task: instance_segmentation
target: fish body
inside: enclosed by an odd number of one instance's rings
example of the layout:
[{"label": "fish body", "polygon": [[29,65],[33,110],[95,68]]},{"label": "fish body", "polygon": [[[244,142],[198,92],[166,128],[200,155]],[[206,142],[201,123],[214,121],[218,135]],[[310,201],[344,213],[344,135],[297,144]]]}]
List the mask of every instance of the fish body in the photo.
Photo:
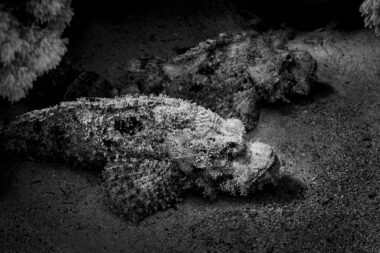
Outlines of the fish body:
[{"label": "fish body", "polygon": [[266,34],[254,35],[244,33],[235,35],[221,34],[216,39],[204,41],[182,54],[168,60],[158,59],[147,59],[135,60],[130,64],[130,68],[122,78],[127,85],[137,86],[141,93],[152,94],[164,93],[171,97],[181,98],[192,101],[226,118],[234,117],[242,120],[248,130],[253,129],[257,124],[260,111],[260,104],[281,101],[289,101],[292,96],[309,94],[311,84],[315,78],[316,62],[308,52],[300,50],[288,50],[285,45],[274,42],[280,37]]},{"label": "fish body", "polygon": [[76,101],[64,102],[56,106],[23,114],[4,128],[2,135],[5,150],[10,154],[38,159],[46,159],[65,162],[85,167],[102,169],[103,184],[108,201],[115,211],[130,220],[139,220],[160,209],[165,209],[178,202],[188,190],[202,190],[205,196],[212,198],[219,192],[225,192],[237,195],[246,195],[262,183],[275,179],[279,170],[275,168],[275,153],[270,146],[260,143],[250,143],[245,140],[245,131],[243,123],[237,119],[225,119],[205,108],[183,100],[161,96],[127,96],[110,99],[104,98],[80,99]]}]

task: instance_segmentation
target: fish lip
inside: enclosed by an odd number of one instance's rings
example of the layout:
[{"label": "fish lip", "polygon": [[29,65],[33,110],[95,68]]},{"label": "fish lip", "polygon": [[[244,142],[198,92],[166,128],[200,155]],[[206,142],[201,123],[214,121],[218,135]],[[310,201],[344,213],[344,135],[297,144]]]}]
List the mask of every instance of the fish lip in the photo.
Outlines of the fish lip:
[{"label": "fish lip", "polygon": [[248,142],[247,144],[246,142],[245,155],[244,160],[238,162],[242,162],[249,167],[250,170],[257,170],[259,171],[264,170],[268,170],[274,163],[276,158],[276,154],[273,148],[269,145],[264,143],[258,142]]},{"label": "fish lip", "polygon": [[258,142],[251,142],[246,144],[247,146],[247,152],[245,156],[234,161],[234,166],[236,170],[235,175],[240,179],[239,181],[244,184],[253,186],[254,184],[260,181],[264,178],[275,178],[278,170],[276,168],[279,166],[275,166],[276,162],[278,159],[276,154],[273,148],[269,145],[264,143]]},{"label": "fish lip", "polygon": [[274,162],[276,154],[273,148],[269,145],[264,143],[258,142],[248,142],[242,146],[235,155],[234,161],[240,164],[248,166],[252,169],[269,168]]}]

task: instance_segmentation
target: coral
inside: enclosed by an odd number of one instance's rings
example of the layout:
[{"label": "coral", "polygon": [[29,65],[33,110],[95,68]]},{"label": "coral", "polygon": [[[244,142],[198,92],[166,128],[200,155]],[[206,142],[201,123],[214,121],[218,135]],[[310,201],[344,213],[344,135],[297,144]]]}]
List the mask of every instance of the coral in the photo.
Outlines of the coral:
[{"label": "coral", "polygon": [[364,18],[365,26],[370,28],[374,28],[376,34],[379,35],[380,33],[380,1],[378,0],[365,0],[360,7],[360,11],[362,15]]},{"label": "coral", "polygon": [[202,42],[197,46],[180,55],[166,61],[159,59],[150,59],[134,60],[129,71],[123,78],[128,86],[137,86],[142,93],[164,93],[172,97],[176,97],[193,101],[219,114],[223,117],[236,117],[242,120],[249,131],[256,125],[259,114],[259,103],[264,102],[289,101],[292,95],[307,95],[315,73],[316,65],[315,61],[310,54],[305,51],[287,50],[285,46],[288,34],[279,32],[276,36],[272,34],[253,35],[245,34],[232,35],[222,34],[216,39]]},{"label": "coral", "polygon": [[182,100],[160,96],[144,96],[136,97],[128,96],[113,99],[99,98],[85,99],[69,102],[64,102],[57,106],[24,114],[4,128],[3,135],[4,146],[7,153],[40,159],[53,159],[57,161],[74,162],[78,166],[85,166],[91,168],[103,168],[104,186],[107,198],[115,210],[131,220],[138,220],[160,209],[164,209],[181,200],[182,195],[190,189],[203,191],[204,196],[212,198],[221,191],[237,195],[246,195],[261,184],[276,178],[279,169],[273,166],[275,155],[272,148],[266,144],[245,142],[244,126],[239,119],[224,119],[207,109]]},{"label": "coral", "polygon": [[16,5],[12,2],[0,5],[0,96],[6,98],[11,101],[17,101],[24,97],[33,86],[33,82],[39,76],[58,65],[66,50],[67,39],[61,39],[62,32],[72,18],[72,12],[70,8],[70,0],[29,0],[24,5],[20,3]]}]

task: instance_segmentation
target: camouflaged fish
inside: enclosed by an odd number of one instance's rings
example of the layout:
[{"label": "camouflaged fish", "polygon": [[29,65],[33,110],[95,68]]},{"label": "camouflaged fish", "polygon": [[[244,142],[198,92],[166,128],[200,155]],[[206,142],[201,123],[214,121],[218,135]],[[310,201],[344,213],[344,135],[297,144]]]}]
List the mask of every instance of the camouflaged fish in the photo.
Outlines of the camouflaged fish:
[{"label": "camouflaged fish", "polygon": [[205,196],[212,198],[221,192],[245,196],[264,184],[277,178],[276,156],[271,146],[261,143],[251,143],[244,140],[244,125],[239,119],[224,119],[209,110],[183,100],[159,96],[127,96],[111,99],[103,98],[81,99],[77,101],[65,102],[53,107],[23,114],[4,128],[2,136],[5,149],[11,154],[40,159],[47,158],[93,168],[99,167],[103,169],[104,188],[109,202],[115,211],[130,220],[139,220],[158,210],[167,208],[180,201],[182,196],[189,190],[201,190]]},{"label": "camouflaged fish", "polygon": [[178,56],[167,61],[160,59],[139,59],[131,61],[128,72],[120,78],[119,82],[132,86],[137,86],[138,90],[145,94],[154,94],[163,93],[169,96],[189,100],[207,108],[225,118],[236,117],[243,121],[249,131],[256,125],[258,120],[260,103],[265,102],[288,101],[294,95],[307,95],[310,90],[310,85],[315,78],[316,62],[308,52],[299,50],[288,50],[285,45],[286,36],[275,34],[253,35],[244,34],[238,35],[231,35],[221,34],[216,40],[208,40]]}]

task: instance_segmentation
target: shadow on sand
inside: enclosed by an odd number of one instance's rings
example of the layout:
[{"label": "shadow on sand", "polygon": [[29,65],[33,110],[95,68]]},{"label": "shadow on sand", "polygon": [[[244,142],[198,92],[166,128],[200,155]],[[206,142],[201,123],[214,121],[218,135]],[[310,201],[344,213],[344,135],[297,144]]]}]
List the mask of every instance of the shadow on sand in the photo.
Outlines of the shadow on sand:
[{"label": "shadow on sand", "polygon": [[285,174],[280,176],[278,180],[276,185],[270,184],[265,185],[261,191],[256,191],[250,199],[261,202],[262,201],[272,201],[280,203],[286,203],[294,201],[292,200],[303,199],[304,195],[307,189],[307,187],[304,183],[297,179],[289,175]]},{"label": "shadow on sand", "polygon": [[[304,199],[305,194],[307,187],[304,183],[297,179],[289,175],[285,174],[281,175],[276,184],[272,184],[270,183],[264,186],[262,190],[258,190],[246,197],[240,196],[232,196],[228,194],[220,194],[215,200],[215,202],[226,202],[238,204],[245,204],[250,203],[254,204],[265,205],[268,203],[274,203],[280,205],[291,203],[291,202]],[[199,194],[191,194],[191,193],[187,196],[193,199],[197,199],[205,201]],[[207,199],[206,202],[210,202]]]}]

